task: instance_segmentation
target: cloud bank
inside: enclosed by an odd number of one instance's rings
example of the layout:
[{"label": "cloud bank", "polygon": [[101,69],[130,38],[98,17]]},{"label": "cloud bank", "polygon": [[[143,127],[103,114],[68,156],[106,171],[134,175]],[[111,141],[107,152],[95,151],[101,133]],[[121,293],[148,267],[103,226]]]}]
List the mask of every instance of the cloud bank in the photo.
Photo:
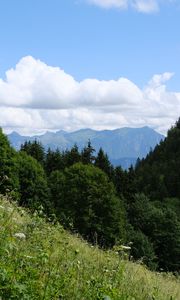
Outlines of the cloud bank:
[{"label": "cloud bank", "polygon": [[5,80],[0,79],[0,126],[7,131],[16,130],[24,134],[30,134],[41,133],[47,130],[57,130],[61,129],[72,131],[77,129],[90,127],[96,129],[112,129],[125,126],[138,127],[148,125],[163,133],[177,120],[180,115],[180,92],[167,92],[166,83],[174,75],[171,73],[167,73],[156,75],[151,79],[143,89],[141,89],[131,81],[126,78],[120,78],[116,80],[102,81],[95,79],[86,79],[82,81],[76,81],[73,77],[57,67],[52,67],[30,56],[21,59],[17,64],[15,68],[7,71]]}]

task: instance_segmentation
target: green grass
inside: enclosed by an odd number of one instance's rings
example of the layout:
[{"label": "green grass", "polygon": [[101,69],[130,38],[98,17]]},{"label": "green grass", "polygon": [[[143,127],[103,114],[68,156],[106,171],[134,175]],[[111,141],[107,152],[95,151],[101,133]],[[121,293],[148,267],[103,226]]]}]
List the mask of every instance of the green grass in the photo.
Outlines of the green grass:
[{"label": "green grass", "polygon": [[[95,300],[101,299],[112,300],[133,300],[137,299],[152,300],[160,299],[165,300],[169,300],[180,299],[180,283],[179,279],[170,274],[164,274],[154,273],[148,270],[142,265],[123,260],[117,254],[112,251],[103,251],[95,247],[90,246],[79,238],[68,233],[58,224],[54,225],[47,222],[42,218],[37,215],[32,215],[23,209],[18,207],[15,203],[11,203],[3,197],[0,197],[0,300],[11,299],[23,299],[36,300],[40,299]],[[23,233],[25,237],[19,238],[16,233]]]}]

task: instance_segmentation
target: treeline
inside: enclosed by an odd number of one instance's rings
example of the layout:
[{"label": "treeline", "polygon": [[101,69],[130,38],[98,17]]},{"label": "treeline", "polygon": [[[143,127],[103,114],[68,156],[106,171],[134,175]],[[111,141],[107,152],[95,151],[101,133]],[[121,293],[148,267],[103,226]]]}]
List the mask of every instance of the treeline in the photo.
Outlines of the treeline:
[{"label": "treeline", "polygon": [[180,121],[168,132],[168,137],[148,155],[146,159],[137,162],[136,168],[131,167],[127,172],[120,167],[113,167],[102,149],[96,154],[90,142],[80,151],[76,145],[70,150],[62,151],[49,149],[45,151],[42,145],[36,141],[23,143],[19,152],[12,149],[5,135],[0,130],[0,193],[9,194],[21,204],[33,210],[42,208],[49,219],[56,219],[62,223],[64,227],[80,234],[91,243],[97,243],[102,247],[111,247],[122,244],[131,245],[131,255],[136,260],[140,260],[152,269],[168,271],[180,271],[180,196],[179,192],[180,180],[179,172],[180,158]]}]

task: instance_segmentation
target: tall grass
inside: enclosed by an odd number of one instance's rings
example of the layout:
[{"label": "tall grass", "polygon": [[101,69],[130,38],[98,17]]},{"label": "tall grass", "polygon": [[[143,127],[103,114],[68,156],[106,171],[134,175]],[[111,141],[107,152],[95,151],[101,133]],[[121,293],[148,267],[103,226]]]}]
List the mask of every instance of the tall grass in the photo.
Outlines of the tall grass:
[{"label": "tall grass", "polygon": [[170,274],[161,274],[151,272],[141,265],[126,261],[121,259],[118,254],[111,251],[103,251],[95,247],[90,246],[79,238],[71,235],[67,232],[58,224],[50,224],[37,214],[33,215],[2,197],[0,197],[0,300],[16,299],[21,300],[56,299],[79,300],[134,300],[138,299],[151,300],[171,300],[180,299],[180,283],[179,279]]}]

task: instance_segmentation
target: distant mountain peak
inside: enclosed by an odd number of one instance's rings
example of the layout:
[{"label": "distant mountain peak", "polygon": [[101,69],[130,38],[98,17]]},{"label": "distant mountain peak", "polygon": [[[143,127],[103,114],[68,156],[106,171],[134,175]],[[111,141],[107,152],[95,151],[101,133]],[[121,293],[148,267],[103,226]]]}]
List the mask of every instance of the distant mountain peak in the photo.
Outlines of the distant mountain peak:
[{"label": "distant mountain peak", "polygon": [[134,164],[137,158],[141,158],[146,156],[150,150],[154,148],[164,137],[153,129],[147,126],[139,128],[133,128],[127,127],[119,128],[111,130],[95,130],[90,128],[86,128],[80,129],[76,131],[71,132],[67,132],[62,130],[55,132],[48,131],[42,135],[32,137],[28,137],[22,136],[15,132],[12,133],[8,136],[12,146],[19,150],[22,143],[23,143],[27,140],[31,141],[35,139],[42,143],[46,150],[49,146],[53,151],[58,148],[61,150],[70,149],[76,143],[80,150],[87,145],[88,140],[90,140],[95,150],[98,151],[101,147],[108,155],[110,160],[116,164],[120,163],[122,165],[124,160],[126,167],[132,163]]},{"label": "distant mountain peak", "polygon": [[11,136],[21,136],[18,132],[14,131],[13,131],[8,135]]}]

